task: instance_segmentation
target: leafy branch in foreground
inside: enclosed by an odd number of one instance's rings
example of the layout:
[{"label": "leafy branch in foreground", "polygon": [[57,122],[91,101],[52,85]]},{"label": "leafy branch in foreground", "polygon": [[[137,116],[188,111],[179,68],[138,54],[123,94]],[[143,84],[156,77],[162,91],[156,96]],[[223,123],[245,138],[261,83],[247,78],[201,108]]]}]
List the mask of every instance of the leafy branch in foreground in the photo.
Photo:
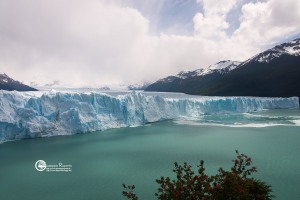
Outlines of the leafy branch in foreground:
[{"label": "leafy branch in foreground", "polygon": [[134,185],[130,185],[126,186],[127,185],[123,184],[123,188],[127,190],[122,192],[123,196],[127,197],[128,199],[137,200],[138,200],[138,199],[137,195],[132,191],[136,188],[135,187]]},{"label": "leafy branch in foreground", "polygon": [[[273,196],[271,186],[260,180],[250,177],[252,173],[257,172],[256,167],[251,166],[252,161],[251,158],[244,154],[240,154],[237,150],[236,152],[237,156],[235,160],[233,160],[233,165],[229,171],[226,171],[222,168],[219,169],[217,174],[212,176],[205,175],[204,161],[200,161],[197,172],[194,172],[191,165],[187,164],[186,162],[180,165],[176,162],[174,163],[175,167],[173,171],[176,175],[176,179],[171,180],[171,178],[162,176],[155,181],[160,185],[155,196],[160,200],[270,200]],[[122,193],[127,199],[138,200],[138,196],[134,193],[135,185],[127,186],[123,184],[125,191]]]}]

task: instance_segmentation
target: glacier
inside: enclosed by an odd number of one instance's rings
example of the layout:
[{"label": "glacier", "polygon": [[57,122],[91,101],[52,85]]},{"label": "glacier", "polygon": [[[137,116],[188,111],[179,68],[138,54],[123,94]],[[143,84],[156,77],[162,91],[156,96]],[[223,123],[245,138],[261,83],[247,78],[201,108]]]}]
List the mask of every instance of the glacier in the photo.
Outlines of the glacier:
[{"label": "glacier", "polygon": [[167,97],[157,94],[150,95],[146,93],[138,92],[133,92],[120,95],[113,95],[97,92],[61,92],[51,91],[39,93],[34,91],[30,93],[13,91],[0,91],[0,142],[29,138],[56,136],[59,135],[68,135],[80,133],[84,133],[113,128],[142,125],[163,120],[174,119],[181,117],[196,117],[205,114],[243,113],[259,111],[266,109],[299,109],[299,97],[283,98],[235,97],[215,97],[189,96],[177,98],[173,97]]}]

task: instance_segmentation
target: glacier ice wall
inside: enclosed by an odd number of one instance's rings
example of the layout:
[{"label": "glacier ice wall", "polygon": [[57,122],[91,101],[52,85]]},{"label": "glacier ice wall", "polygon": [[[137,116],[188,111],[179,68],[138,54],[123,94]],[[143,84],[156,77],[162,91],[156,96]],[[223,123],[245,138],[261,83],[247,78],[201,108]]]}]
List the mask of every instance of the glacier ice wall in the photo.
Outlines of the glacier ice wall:
[{"label": "glacier ice wall", "polygon": [[160,96],[152,96],[134,92],[123,95],[115,96],[99,93],[79,93],[57,92],[46,92],[39,96],[31,93],[27,93],[0,91],[0,142],[26,138],[45,137],[57,135],[67,135],[128,126],[142,125],[149,122],[154,122],[168,119],[172,119],[184,116],[189,117],[195,117],[203,114],[228,113],[237,112],[241,113],[248,112],[259,111],[263,109],[278,109],[282,108],[286,109],[299,108],[299,101],[298,97],[286,98],[266,98],[244,97],[208,97],[186,98],[164,98]]}]

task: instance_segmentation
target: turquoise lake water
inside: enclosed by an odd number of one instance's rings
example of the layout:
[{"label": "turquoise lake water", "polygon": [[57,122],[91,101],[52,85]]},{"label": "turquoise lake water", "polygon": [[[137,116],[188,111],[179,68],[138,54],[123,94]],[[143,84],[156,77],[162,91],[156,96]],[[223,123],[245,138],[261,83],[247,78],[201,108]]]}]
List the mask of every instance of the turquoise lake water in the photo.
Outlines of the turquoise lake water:
[{"label": "turquoise lake water", "polygon": [[[115,129],[95,133],[24,140],[0,144],[0,200],[33,200],[37,199],[50,200],[65,200],[69,199],[76,200],[82,199],[87,200],[101,199],[106,200],[124,199],[121,194],[122,190],[122,183],[135,184],[137,193],[141,199],[150,200],[155,198],[154,194],[158,186],[154,180],[162,175],[167,176],[172,176],[173,163],[177,161],[181,163],[186,161],[195,166],[203,159],[208,173],[213,174],[221,166],[227,169],[231,166],[231,161],[235,156],[235,149],[252,157],[254,165],[258,168],[258,172],[255,176],[272,185],[277,200],[300,199],[300,110],[273,110],[247,114],[213,115],[205,115],[196,119],[180,119],[149,124],[144,126]],[[34,165],[37,160],[43,160],[48,164],[72,164],[72,172],[55,172],[37,171]]]}]

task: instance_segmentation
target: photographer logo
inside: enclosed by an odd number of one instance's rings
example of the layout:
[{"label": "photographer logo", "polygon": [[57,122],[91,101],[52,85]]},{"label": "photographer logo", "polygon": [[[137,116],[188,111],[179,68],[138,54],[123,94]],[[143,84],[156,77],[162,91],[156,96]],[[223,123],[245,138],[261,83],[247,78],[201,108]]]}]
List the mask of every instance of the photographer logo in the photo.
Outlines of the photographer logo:
[{"label": "photographer logo", "polygon": [[39,160],[35,162],[35,169],[40,172],[42,171],[51,172],[72,172],[72,165],[68,164],[64,164],[61,162],[60,162],[57,164],[45,164],[47,163],[43,160]]},{"label": "photographer logo", "polygon": [[35,166],[36,170],[40,171],[44,171],[45,170],[47,166],[45,161],[43,160],[38,160],[35,164]]}]

